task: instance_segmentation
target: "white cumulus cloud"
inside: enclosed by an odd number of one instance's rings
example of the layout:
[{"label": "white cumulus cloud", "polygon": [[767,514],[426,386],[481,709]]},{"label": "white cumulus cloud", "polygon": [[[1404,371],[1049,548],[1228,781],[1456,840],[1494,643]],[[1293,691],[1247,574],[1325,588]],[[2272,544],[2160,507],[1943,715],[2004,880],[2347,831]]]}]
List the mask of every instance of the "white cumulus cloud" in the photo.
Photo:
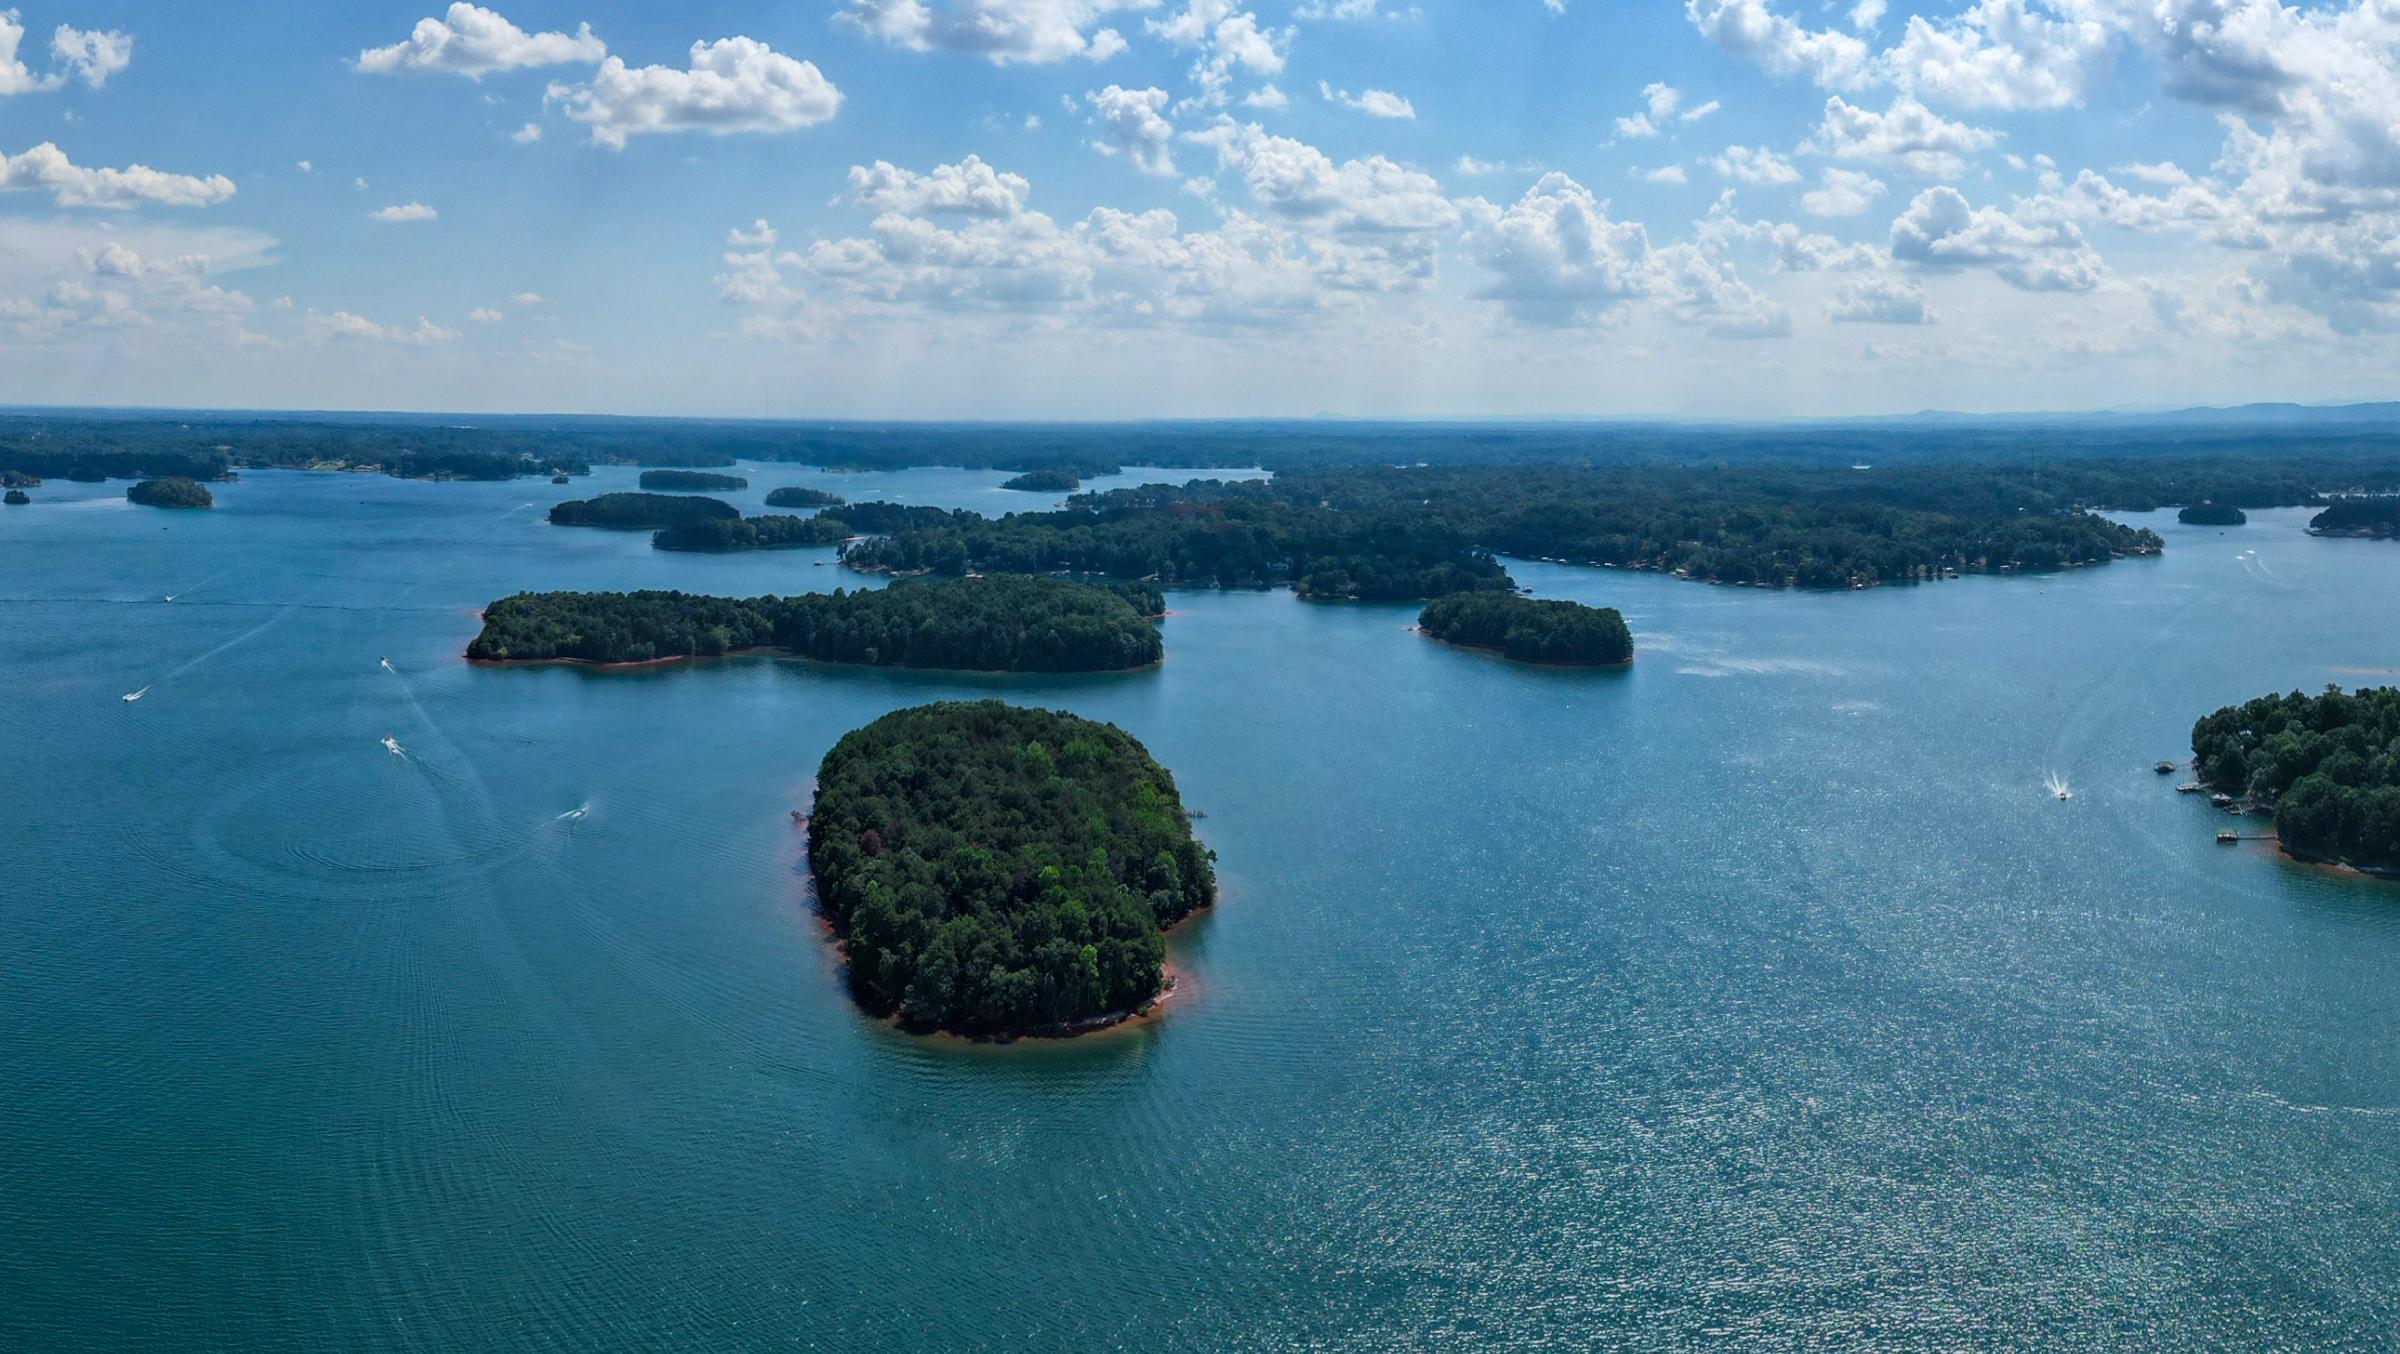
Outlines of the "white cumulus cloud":
[{"label": "white cumulus cloud", "polygon": [[661,66],[629,67],[617,56],[604,61],[588,85],[551,84],[545,98],[591,128],[591,139],[601,146],[622,150],[631,136],[675,132],[720,134],[785,132],[821,124],[834,116],[844,97],[812,62],[790,58],[745,35],[692,44],[687,70]]},{"label": "white cumulus cloud", "polygon": [[559,32],[528,33],[493,10],[461,1],[450,6],[443,18],[421,18],[405,40],[388,46],[360,51],[355,67],[367,73],[446,72],[477,79],[491,73],[553,65],[597,63],[606,56],[606,47],[584,23],[573,35]]},{"label": "white cumulus cloud", "polygon": [[48,191],[60,207],[123,209],[145,204],[180,206],[209,206],[235,196],[235,183],[221,175],[199,177],[162,172],[137,163],[123,169],[76,166],[54,143],[43,142],[14,157],[0,153],[0,191]]}]

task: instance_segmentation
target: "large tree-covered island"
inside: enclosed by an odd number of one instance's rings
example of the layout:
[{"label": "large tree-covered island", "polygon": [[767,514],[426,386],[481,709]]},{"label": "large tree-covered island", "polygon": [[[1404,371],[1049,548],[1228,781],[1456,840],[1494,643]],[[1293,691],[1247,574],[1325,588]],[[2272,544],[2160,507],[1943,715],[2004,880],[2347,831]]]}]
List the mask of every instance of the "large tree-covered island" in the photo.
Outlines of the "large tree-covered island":
[{"label": "large tree-covered island", "polygon": [[1615,665],[1631,661],[1634,640],[1621,615],[1615,608],[1596,608],[1567,600],[1537,600],[1510,593],[1480,592],[1456,594],[1435,600],[1420,613],[1419,629],[1429,636],[1455,645],[1489,650],[1522,662],[1577,666]]},{"label": "large tree-covered island", "polygon": [[1061,469],[1036,469],[1017,475],[1003,482],[1000,488],[1028,492],[1072,492],[1081,488],[1082,480],[1075,472]]},{"label": "large tree-covered island", "polygon": [[872,1011],[894,1014],[910,1027],[994,1036],[1084,1030],[1142,1011],[1160,995],[1165,980],[1163,930],[1215,900],[1210,854],[1194,840],[1171,775],[1122,729],[1067,714],[985,702],[936,704],[895,712],[844,737],[824,759],[809,829],[809,855],[820,904],[844,941],[853,993]]},{"label": "large tree-covered island", "polygon": [[2337,498],[2312,518],[2307,529],[2313,534],[2388,539],[2400,535],[2400,497],[2384,496]]},{"label": "large tree-covered island", "polygon": [[2244,510],[2234,505],[2204,502],[2180,508],[2177,516],[2180,523],[2187,525],[2237,526],[2246,524],[2248,519]]},{"label": "large tree-covered island", "polygon": [[569,500],[554,505],[547,516],[552,524],[636,530],[653,530],[700,522],[739,518],[739,511],[731,505],[715,499],[656,493],[612,492],[587,500]]},{"label": "large tree-covered island", "polygon": [[715,656],[750,650],[780,650],[825,661],[894,667],[1043,673],[1125,671],[1157,663],[1164,653],[1159,630],[1150,618],[1161,613],[1161,599],[1154,589],[1121,589],[1054,579],[999,577],[896,585],[888,589],[735,599],[670,592],[521,594],[492,603],[466,656],[482,662],[570,661],[616,665]]},{"label": "large tree-covered island", "polygon": [[2369,688],[2351,694],[2329,686],[2321,695],[2271,695],[2216,711],[2196,722],[2191,740],[2201,780],[2273,814],[2282,847],[2295,857],[2382,872],[2400,871],[2400,688]]},{"label": "large tree-covered island", "polygon": [[126,497],[134,503],[153,507],[177,509],[208,508],[213,506],[213,497],[206,487],[189,478],[179,476],[140,481],[127,490]]},{"label": "large tree-covered island", "polygon": [[658,531],[652,539],[655,549],[707,553],[734,553],[761,550],[790,549],[838,545],[856,534],[848,523],[822,514],[809,517],[780,515],[702,520],[678,524]]}]

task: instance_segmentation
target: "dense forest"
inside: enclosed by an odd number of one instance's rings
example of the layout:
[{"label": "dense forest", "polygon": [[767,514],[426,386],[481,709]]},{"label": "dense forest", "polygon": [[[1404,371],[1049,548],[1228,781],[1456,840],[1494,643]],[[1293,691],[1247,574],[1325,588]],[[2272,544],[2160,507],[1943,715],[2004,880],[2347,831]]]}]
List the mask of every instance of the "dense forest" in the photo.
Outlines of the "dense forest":
[{"label": "dense forest", "polygon": [[1004,481],[1000,487],[1004,489],[1032,492],[1070,492],[1080,489],[1082,481],[1077,474],[1068,470],[1051,469],[1030,471]]},{"label": "dense forest", "polygon": [[2400,533],[2400,497],[2339,497],[2312,519],[2308,529],[2319,534],[2388,538]]},{"label": "dense forest", "polygon": [[764,499],[767,506],[785,508],[820,508],[841,506],[845,501],[842,496],[812,488],[787,486],[770,490]]},{"label": "dense forest", "polygon": [[757,517],[704,520],[670,526],[654,534],[653,547],[664,550],[718,553],[831,546],[836,545],[856,534],[846,522],[822,515],[811,517],[771,515]]},{"label": "dense forest", "polygon": [[0,495],[0,503],[4,503],[9,506],[20,506],[29,505],[32,501],[30,496],[21,488],[11,487],[5,491],[5,495]]},{"label": "dense forest", "polygon": [[962,514],[943,526],[900,529],[888,538],[859,541],[845,550],[845,562],[862,569],[959,574],[969,572],[1074,573],[1192,585],[1230,587],[1293,584],[1305,597],[1419,601],[1453,592],[1509,587],[1507,575],[1492,557],[1445,527],[1389,517],[1349,514],[1264,498],[1232,502],[1111,505],[988,519]]},{"label": "dense forest", "polygon": [[890,714],[842,738],[823,761],[808,839],[820,903],[844,938],[852,989],[862,1003],[919,1027],[1001,1035],[1054,1028],[1140,1008],[1162,990],[1164,928],[1215,900],[1211,855],[1194,840],[1172,778],[1123,730],[1070,715],[985,702],[927,705]]},{"label": "dense forest", "polygon": [[491,604],[467,657],[492,662],[568,659],[604,664],[715,656],[747,649],[776,648],[827,661],[880,666],[1050,673],[1129,670],[1157,662],[1164,652],[1153,620],[1161,608],[1156,590],[1120,590],[1054,579],[1000,578],[897,584],[887,589],[731,599],[672,592],[520,594]]},{"label": "dense forest", "polygon": [[639,477],[639,485],[642,490],[676,492],[707,492],[744,490],[749,486],[746,478],[706,471],[677,469],[644,470]]},{"label": "dense forest", "polygon": [[2400,869],[2400,688],[2371,688],[2349,694],[2330,686],[2321,695],[2271,695],[2217,711],[2197,721],[2191,741],[2202,780],[2272,810],[2283,846],[2298,855],[2370,868]]},{"label": "dense forest", "polygon": [[1596,608],[1566,600],[1537,600],[1506,592],[1460,593],[1432,601],[1421,613],[1418,624],[1425,633],[1449,643],[1492,650],[1519,661],[1571,665],[1607,665],[1628,662],[1633,656],[1633,639],[1621,615],[1615,608]]},{"label": "dense forest", "polygon": [[720,500],[650,493],[613,492],[588,500],[567,500],[552,507],[547,518],[553,524],[653,530],[687,524],[739,518],[739,510]]},{"label": "dense forest", "polygon": [[2178,522],[2188,525],[2239,526],[2247,523],[2247,515],[2241,508],[2230,505],[2211,502],[2203,502],[2182,508],[2178,513]]},{"label": "dense forest", "polygon": [[213,507],[213,496],[207,488],[194,480],[182,477],[166,477],[138,482],[128,489],[126,497],[134,503],[152,507],[182,509]]}]

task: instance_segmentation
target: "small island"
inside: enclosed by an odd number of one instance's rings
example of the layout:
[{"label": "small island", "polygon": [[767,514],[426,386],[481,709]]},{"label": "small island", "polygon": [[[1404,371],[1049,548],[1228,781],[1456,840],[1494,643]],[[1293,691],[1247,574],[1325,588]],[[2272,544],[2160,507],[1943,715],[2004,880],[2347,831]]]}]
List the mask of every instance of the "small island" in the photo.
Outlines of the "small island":
[{"label": "small island", "polygon": [[1049,493],[1073,492],[1081,488],[1082,481],[1076,473],[1061,469],[1037,469],[1020,474],[1003,482],[1001,489]]},{"label": "small island", "polygon": [[4,496],[0,496],[0,501],[9,506],[20,506],[29,505],[32,501],[29,495],[19,488],[11,488],[6,491]]},{"label": "small island", "polygon": [[1215,900],[1212,855],[1194,839],[1171,775],[1122,729],[1070,715],[983,701],[940,703],[895,712],[845,736],[823,760],[809,834],[809,857],[821,906],[843,942],[853,994],[868,1010],[896,1015],[906,1028],[989,1037],[1082,1032],[1142,1013],[1161,995],[1165,981],[1163,930]]},{"label": "small island", "polygon": [[2400,497],[2337,497],[2310,521],[2307,529],[2311,534],[2379,539],[2390,539],[2400,534]]},{"label": "small island", "polygon": [[781,508],[822,508],[842,506],[845,501],[842,496],[813,488],[786,486],[770,490],[764,499],[767,506]]},{"label": "small island", "polygon": [[1496,652],[1521,662],[1582,666],[1616,665],[1630,661],[1634,652],[1631,634],[1620,613],[1614,608],[1596,608],[1566,600],[1537,600],[1505,592],[1458,593],[1435,600],[1422,611],[1417,625],[1423,633],[1448,643]]},{"label": "small island", "polygon": [[639,485],[642,490],[678,492],[717,492],[745,490],[749,481],[742,477],[701,471],[672,469],[644,470],[639,477]]},{"label": "small island", "polygon": [[206,487],[191,479],[182,477],[167,477],[140,481],[127,490],[127,498],[134,503],[152,507],[176,509],[201,509],[213,507],[213,497]]},{"label": "small island", "polygon": [[2237,526],[2247,524],[2247,515],[2241,508],[2227,504],[2204,502],[2183,507],[2177,516],[2179,523],[2189,525],[2222,526]]},{"label": "small island", "polygon": [[681,523],[658,531],[653,538],[654,547],[661,550],[718,553],[833,546],[839,544],[856,534],[846,522],[822,515],[811,517],[772,515],[759,517],[711,519]]},{"label": "small island", "polygon": [[1164,608],[1155,588],[1120,589],[1056,579],[998,577],[895,585],[889,589],[732,599],[671,592],[521,594],[490,604],[466,657],[483,662],[571,661],[594,664],[633,664],[774,650],[826,661],[890,667],[1041,673],[1127,671],[1158,663],[1164,652],[1153,618]]},{"label": "small island", "polygon": [[648,493],[614,492],[588,500],[567,500],[552,507],[547,520],[559,525],[656,530],[701,522],[739,518],[739,510],[720,500]]},{"label": "small island", "polygon": [[2372,688],[2349,693],[2330,685],[2321,695],[2271,695],[2219,710],[2197,721],[2191,738],[2200,780],[2243,805],[2272,812],[2282,850],[2296,858],[2385,874],[2400,873],[2400,688]]}]

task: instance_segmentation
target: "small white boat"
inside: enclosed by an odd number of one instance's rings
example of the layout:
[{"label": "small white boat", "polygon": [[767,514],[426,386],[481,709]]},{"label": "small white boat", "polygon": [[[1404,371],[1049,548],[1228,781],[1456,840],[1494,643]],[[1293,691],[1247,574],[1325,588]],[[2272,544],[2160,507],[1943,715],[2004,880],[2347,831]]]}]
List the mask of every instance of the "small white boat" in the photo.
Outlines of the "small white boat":
[{"label": "small white boat", "polygon": [[131,703],[141,700],[150,688],[148,685],[140,689],[122,696],[122,702]]},{"label": "small white boat", "polygon": [[2072,792],[2064,779],[2054,772],[2045,777],[2044,788],[2059,801],[2067,801],[2073,798]]},{"label": "small white boat", "polygon": [[393,736],[387,734],[380,740],[383,747],[389,752],[395,755],[405,755],[405,751]]}]

